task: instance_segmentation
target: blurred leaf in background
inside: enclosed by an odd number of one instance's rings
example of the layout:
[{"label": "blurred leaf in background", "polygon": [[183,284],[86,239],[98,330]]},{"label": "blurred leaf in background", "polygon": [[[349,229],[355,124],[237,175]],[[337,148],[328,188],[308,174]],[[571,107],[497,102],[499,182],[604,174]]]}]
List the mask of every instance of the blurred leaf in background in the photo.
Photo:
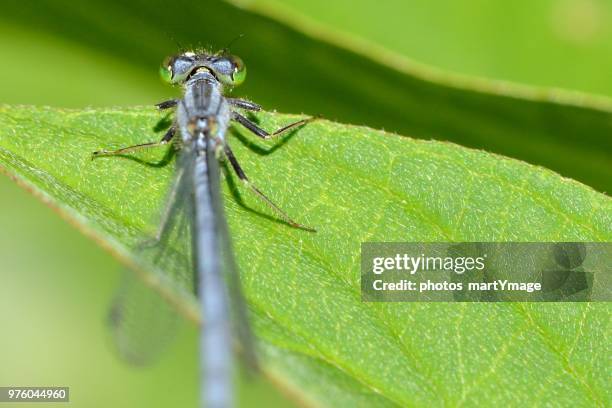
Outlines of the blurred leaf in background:
[{"label": "blurred leaf in background", "polygon": [[498,2],[483,0],[435,0],[388,0],[377,2],[365,0],[337,0],[328,2],[303,0],[231,0],[232,3],[278,16],[295,25],[306,24],[321,24],[326,30],[345,33],[357,40],[366,40],[372,47],[381,46],[418,62],[455,72],[474,76],[505,80],[544,87],[559,87],[612,96],[612,24],[612,2],[605,0],[515,0],[511,2]]}]

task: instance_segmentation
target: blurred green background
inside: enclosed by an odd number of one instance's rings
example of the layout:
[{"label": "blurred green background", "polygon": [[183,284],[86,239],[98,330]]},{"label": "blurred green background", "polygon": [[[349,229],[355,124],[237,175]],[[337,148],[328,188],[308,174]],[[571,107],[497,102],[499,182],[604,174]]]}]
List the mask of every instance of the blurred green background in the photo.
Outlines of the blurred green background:
[{"label": "blurred green background", "polygon": [[[348,72],[336,72],[321,55],[338,51],[327,45],[304,41],[304,47],[288,53],[289,35],[284,26],[225,3],[209,1],[33,1],[8,1],[3,1],[0,16],[0,103],[46,105],[72,107],[153,104],[178,92],[161,84],[156,68],[164,56],[182,46],[223,47],[240,33],[248,34],[233,47],[247,62],[250,77],[239,93],[278,111],[320,113],[327,117],[430,137],[439,135],[419,132],[419,127],[403,122],[400,113],[383,113],[384,106],[358,100],[343,87]],[[197,375],[194,328],[187,326],[159,363],[147,370],[126,366],[111,352],[103,320],[121,268],[117,262],[5,176],[0,179],[0,320],[3,324],[0,340],[0,385],[70,385],[73,406],[197,406]],[[612,96],[612,4],[602,0],[552,0],[504,2],[470,1],[321,1],[290,0],[283,2],[244,2],[279,14],[286,23],[300,25],[303,19],[367,40],[415,60],[459,73],[514,81],[541,86],[554,86]],[[262,379],[240,388],[243,406],[290,406],[294,404]],[[295,68],[303,61],[319,61],[319,82]]]},{"label": "blurred green background", "polygon": [[273,8],[281,7],[286,11],[367,40],[420,62],[458,73],[547,87],[559,87],[612,96],[612,2],[605,0],[514,0],[509,2],[480,0],[387,0],[376,2],[337,0],[328,2],[301,0],[234,0],[238,4],[254,3]]}]

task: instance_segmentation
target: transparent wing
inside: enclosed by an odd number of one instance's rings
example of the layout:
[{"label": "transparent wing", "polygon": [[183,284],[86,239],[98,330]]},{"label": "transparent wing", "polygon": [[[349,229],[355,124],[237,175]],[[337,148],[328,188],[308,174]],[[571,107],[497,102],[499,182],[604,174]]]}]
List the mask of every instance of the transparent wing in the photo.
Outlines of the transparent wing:
[{"label": "transparent wing", "polygon": [[117,290],[108,314],[107,322],[110,328],[115,349],[120,357],[131,364],[142,366],[155,362],[171,342],[180,326],[181,320],[172,306],[163,300],[160,295],[147,286],[131,271],[124,271],[120,286]]},{"label": "transparent wing", "polygon": [[176,305],[169,301],[158,289],[165,289],[182,298],[195,300],[194,291],[195,287],[193,267],[191,222],[193,215],[193,200],[188,168],[190,159],[180,156],[177,161],[176,175],[169,188],[165,202],[158,220],[159,225],[158,230],[144,233],[133,249],[137,266],[147,272],[146,279],[156,284],[144,284],[142,277],[127,269],[115,295],[107,319],[115,348],[120,357],[133,364],[144,365],[155,361],[174,338],[183,320],[176,311]]},{"label": "transparent wing", "polygon": [[251,326],[249,322],[246,303],[243,294],[238,269],[235,260],[231,240],[228,231],[227,223],[225,217],[220,221],[219,230],[223,245],[222,249],[225,262],[224,272],[228,287],[232,318],[233,328],[246,362],[251,369],[258,370],[257,353],[256,355],[254,339]]},{"label": "transparent wing", "polygon": [[[134,249],[136,261],[142,268],[160,280],[162,285],[170,285],[183,296],[197,302],[195,297],[197,281],[194,266],[193,241],[193,221],[195,217],[193,183],[195,157],[193,153],[182,151],[178,158],[175,177],[168,190],[165,204],[160,211],[158,231],[144,233]],[[183,319],[176,311],[176,307],[161,294],[147,285],[132,271],[126,270],[120,286],[115,294],[107,319],[115,348],[120,357],[133,364],[144,365],[154,362],[172,341]],[[215,160],[211,167],[210,188],[217,219],[215,226],[221,246],[222,271],[227,287],[233,331],[248,366],[253,369],[258,369],[253,338],[231,241],[225,216],[220,188],[220,175],[218,164]]]}]

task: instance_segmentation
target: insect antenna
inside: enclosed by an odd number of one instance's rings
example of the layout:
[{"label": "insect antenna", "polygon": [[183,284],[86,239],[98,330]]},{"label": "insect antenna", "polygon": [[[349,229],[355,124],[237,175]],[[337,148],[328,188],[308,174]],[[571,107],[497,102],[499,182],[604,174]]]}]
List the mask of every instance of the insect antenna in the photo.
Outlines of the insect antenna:
[{"label": "insect antenna", "polygon": [[220,55],[229,54],[231,46],[240,39],[246,36],[244,35],[246,34],[242,33],[240,34],[229,42],[228,45],[221,49],[218,53]]}]

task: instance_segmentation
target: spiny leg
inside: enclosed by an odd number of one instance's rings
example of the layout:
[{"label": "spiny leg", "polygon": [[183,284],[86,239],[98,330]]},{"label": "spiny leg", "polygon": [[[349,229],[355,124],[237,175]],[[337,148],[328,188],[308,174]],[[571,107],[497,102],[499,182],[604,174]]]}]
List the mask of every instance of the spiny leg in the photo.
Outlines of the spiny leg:
[{"label": "spiny leg", "polygon": [[317,231],[315,229],[298,223],[294,221],[281,209],[275,204],[262,192],[250,181],[239,164],[237,160],[229,146],[230,145],[225,144],[224,149],[225,156],[227,157],[232,167],[241,181],[248,187],[286,222],[293,227],[302,229],[313,232]]},{"label": "spiny leg", "polygon": [[150,142],[127,147],[111,151],[105,150],[96,151],[92,153],[92,159],[97,157],[104,156],[109,156],[125,154],[144,149],[163,146],[170,142],[174,136],[176,131],[176,126],[172,125],[165,134],[159,142]]},{"label": "spiny leg", "polygon": [[238,98],[226,98],[229,104],[235,106],[239,108],[248,110],[253,111],[259,111],[261,110],[261,106],[257,104],[250,101]]},{"label": "spiny leg", "polygon": [[178,101],[177,99],[171,99],[169,100],[163,101],[155,105],[159,110],[164,110],[175,107],[177,105]]},{"label": "spiny leg", "polygon": [[265,139],[269,139],[277,137],[290,130],[303,125],[315,119],[315,117],[304,119],[297,121],[279,129],[272,133],[270,133],[263,129],[258,126],[247,118],[236,112],[232,112],[232,119],[241,124],[250,131],[259,137]]}]

